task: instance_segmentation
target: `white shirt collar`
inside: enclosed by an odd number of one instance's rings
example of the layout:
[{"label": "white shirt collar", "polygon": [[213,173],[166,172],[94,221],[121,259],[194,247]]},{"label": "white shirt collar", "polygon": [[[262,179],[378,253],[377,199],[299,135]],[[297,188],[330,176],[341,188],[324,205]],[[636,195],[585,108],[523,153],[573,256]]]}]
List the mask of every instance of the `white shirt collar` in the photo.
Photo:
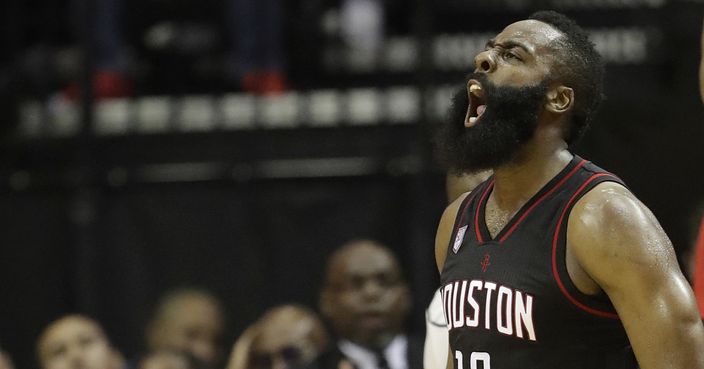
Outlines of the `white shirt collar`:
[{"label": "white shirt collar", "polygon": [[[373,351],[351,342],[347,340],[339,340],[338,347],[343,354],[355,365],[357,369],[378,369],[376,355]],[[383,351],[384,356],[390,368],[391,369],[408,369],[407,356],[407,337],[403,335],[397,335]]]}]

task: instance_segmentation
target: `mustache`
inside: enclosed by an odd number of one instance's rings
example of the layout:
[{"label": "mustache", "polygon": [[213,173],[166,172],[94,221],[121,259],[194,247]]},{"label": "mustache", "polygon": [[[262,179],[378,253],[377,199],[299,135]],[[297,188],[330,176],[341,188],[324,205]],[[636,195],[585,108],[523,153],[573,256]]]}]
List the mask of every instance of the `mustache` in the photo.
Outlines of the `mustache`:
[{"label": "mustache", "polygon": [[486,73],[480,72],[469,72],[465,77],[465,87],[468,82],[468,81],[473,79],[478,81],[483,85],[481,86],[487,85],[496,86],[488,80],[488,77]]}]

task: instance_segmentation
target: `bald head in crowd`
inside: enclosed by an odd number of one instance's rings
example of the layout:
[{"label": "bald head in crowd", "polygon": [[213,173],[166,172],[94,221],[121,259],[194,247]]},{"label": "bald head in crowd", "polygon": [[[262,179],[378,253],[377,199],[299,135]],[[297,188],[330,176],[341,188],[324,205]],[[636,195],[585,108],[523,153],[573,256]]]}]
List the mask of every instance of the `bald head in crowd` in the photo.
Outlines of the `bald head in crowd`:
[{"label": "bald head in crowd", "polygon": [[195,289],[180,289],[165,295],[160,301],[156,308],[152,319],[147,326],[146,337],[149,351],[173,350],[186,352],[208,366],[215,366],[220,359],[221,355],[220,339],[223,332],[224,320],[222,309],[219,300],[206,291]]},{"label": "bald head in crowd", "polygon": [[87,317],[80,315],[70,315],[59,319],[50,324],[39,337],[37,351],[39,362],[42,369],[120,369],[123,363],[120,355],[112,348],[106,335],[98,323]]},{"label": "bald head in crowd", "polygon": [[276,369],[299,368],[309,364],[323,351],[327,342],[326,334],[322,324],[314,313],[305,307],[294,305],[287,305],[270,310],[258,323],[257,332],[252,340],[250,360],[248,368],[257,369]]},{"label": "bald head in crowd", "polygon": [[248,328],[235,345],[228,369],[288,369],[305,367],[314,361],[327,345],[327,335],[322,323],[314,312],[303,306],[292,304],[288,304],[270,309],[256,322]]},{"label": "bald head in crowd", "polygon": [[404,322],[410,311],[411,301],[409,289],[402,275],[399,263],[390,250],[377,242],[370,240],[357,240],[345,244],[330,257],[326,268],[325,283],[321,296],[320,308],[323,314],[332,326],[335,334],[340,338],[373,350],[384,349],[398,334],[402,333]]}]

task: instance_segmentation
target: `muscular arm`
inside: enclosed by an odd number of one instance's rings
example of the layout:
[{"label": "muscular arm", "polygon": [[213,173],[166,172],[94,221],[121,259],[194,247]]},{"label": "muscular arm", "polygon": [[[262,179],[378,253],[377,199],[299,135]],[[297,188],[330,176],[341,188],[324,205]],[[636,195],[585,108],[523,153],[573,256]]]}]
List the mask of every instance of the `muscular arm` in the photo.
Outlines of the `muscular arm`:
[{"label": "muscular arm", "polygon": [[589,291],[592,284],[606,292],[614,305],[625,328],[641,369],[704,369],[704,328],[700,321],[692,291],[679,268],[671,243],[651,212],[626,189],[617,184],[607,182],[599,185],[578,201],[571,214],[568,225],[568,251],[577,266],[572,268],[570,275],[580,289]]}]

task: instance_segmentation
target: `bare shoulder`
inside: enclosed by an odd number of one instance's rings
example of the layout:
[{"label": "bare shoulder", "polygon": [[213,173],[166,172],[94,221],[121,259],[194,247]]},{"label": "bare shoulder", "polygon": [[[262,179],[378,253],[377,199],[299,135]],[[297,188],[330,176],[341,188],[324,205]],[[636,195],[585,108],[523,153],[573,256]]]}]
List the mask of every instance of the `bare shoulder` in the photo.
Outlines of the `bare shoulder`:
[{"label": "bare shoulder", "polygon": [[667,236],[649,209],[628,190],[618,183],[605,182],[598,185],[576,203],[568,222],[567,245],[578,265],[609,297],[627,333],[640,367],[644,369],[663,368],[704,369],[704,331],[691,288],[681,272],[672,246]]},{"label": "bare shoulder", "polygon": [[450,204],[445,209],[440,220],[435,239],[435,257],[439,273],[441,271],[445,260],[450,239],[458,212],[460,211],[460,207],[464,200],[470,193],[468,192],[461,195]]},{"label": "bare shoulder", "polygon": [[628,271],[632,267],[637,267],[644,271],[650,270],[655,273],[639,273],[641,277],[650,275],[654,277],[670,271],[679,273],[679,268],[673,248],[669,239],[651,211],[626,188],[620,184],[613,182],[605,182],[598,185],[582,197],[575,205],[570,215],[568,229],[569,246],[583,267],[602,288],[608,288],[611,281],[619,278],[619,273]]}]

